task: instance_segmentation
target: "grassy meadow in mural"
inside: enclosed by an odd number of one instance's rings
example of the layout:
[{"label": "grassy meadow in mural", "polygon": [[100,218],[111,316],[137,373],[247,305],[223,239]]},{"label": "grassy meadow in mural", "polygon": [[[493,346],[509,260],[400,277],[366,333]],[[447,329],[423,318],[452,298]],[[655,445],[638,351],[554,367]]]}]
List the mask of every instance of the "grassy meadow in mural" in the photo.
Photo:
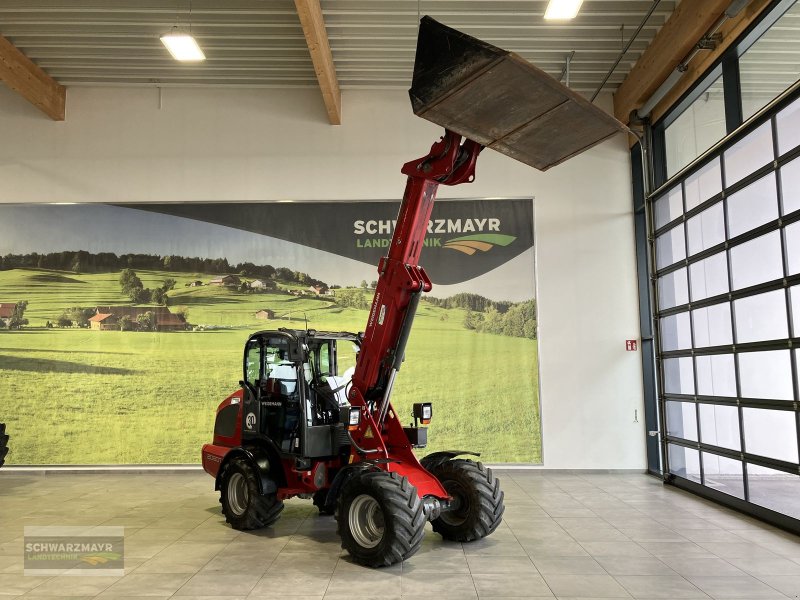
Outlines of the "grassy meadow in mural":
[{"label": "grassy meadow in mural", "polygon": [[[193,280],[209,281],[214,275],[136,270],[145,287],[157,288],[167,277],[176,280],[175,288],[167,293],[170,310],[184,310],[194,330],[169,332],[101,331],[75,327],[51,327],[65,308],[131,304],[120,288],[119,271],[86,274],[38,269],[0,270],[0,302],[29,302],[24,315],[29,324],[18,331],[0,329],[0,388],[3,392],[0,421],[5,421],[11,434],[9,464],[198,463],[202,444],[211,440],[215,408],[221,400],[235,390],[241,376],[242,345],[251,331],[281,327],[311,327],[320,330],[363,330],[368,315],[365,309],[345,307],[330,298],[291,295],[292,284],[280,281],[278,290],[256,294],[216,286],[186,287]],[[449,448],[480,450],[487,462],[540,462],[537,341],[533,339],[506,336],[468,329],[470,311],[422,302],[413,329],[405,363],[397,381],[393,402],[401,414],[409,414],[412,401],[433,401],[435,415],[429,431],[430,445],[423,453]],[[274,320],[258,320],[254,314],[265,307],[274,312]]]}]

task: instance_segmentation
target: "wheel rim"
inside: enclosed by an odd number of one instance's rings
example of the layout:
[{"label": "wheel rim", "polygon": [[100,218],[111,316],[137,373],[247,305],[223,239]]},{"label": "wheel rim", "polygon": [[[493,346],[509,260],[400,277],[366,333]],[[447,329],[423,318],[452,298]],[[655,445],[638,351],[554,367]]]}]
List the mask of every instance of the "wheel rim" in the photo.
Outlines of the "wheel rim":
[{"label": "wheel rim", "polygon": [[468,518],[470,511],[470,504],[469,497],[465,489],[459,482],[453,481],[444,481],[443,485],[447,492],[453,499],[450,505],[450,509],[441,513],[440,518],[448,525],[456,527],[462,525]]},{"label": "wheel rim", "polygon": [[354,499],[351,505],[348,518],[350,531],[354,539],[362,548],[374,548],[380,543],[384,536],[385,524],[383,512],[377,501],[371,495],[363,494]]},{"label": "wheel rim", "polygon": [[245,478],[241,473],[234,473],[230,478],[228,484],[228,502],[232,511],[237,515],[243,514],[246,510],[249,499],[249,492]]}]

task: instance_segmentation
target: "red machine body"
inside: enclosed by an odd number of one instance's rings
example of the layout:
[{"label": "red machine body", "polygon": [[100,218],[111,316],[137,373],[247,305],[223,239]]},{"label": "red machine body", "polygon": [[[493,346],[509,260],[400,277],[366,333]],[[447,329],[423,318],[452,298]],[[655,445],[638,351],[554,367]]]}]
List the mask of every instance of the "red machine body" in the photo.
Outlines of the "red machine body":
[{"label": "red machine body", "polygon": [[[352,445],[348,465],[370,460],[377,468],[409,478],[421,498],[432,497],[446,501],[450,498],[440,481],[424,468],[413,453],[413,447],[390,400],[393,383],[405,356],[405,348],[420,295],[431,290],[432,285],[419,260],[439,184],[453,185],[473,181],[476,160],[483,146],[468,139],[462,144],[460,135],[446,131],[444,136],[433,145],[428,155],[405,164],[402,169],[408,180],[388,254],[382,258],[378,267],[379,277],[348,394],[349,405],[362,409],[358,430],[351,432]],[[236,417],[229,435],[215,434],[213,443],[204,445],[202,451],[203,468],[216,478],[230,451],[241,451],[245,393],[243,388],[225,399],[218,407],[218,418],[225,410]],[[311,493],[330,485],[329,477],[323,475],[342,467],[340,459],[313,461],[308,469],[299,469],[293,456],[281,456],[284,475],[276,492],[281,499]]]}]

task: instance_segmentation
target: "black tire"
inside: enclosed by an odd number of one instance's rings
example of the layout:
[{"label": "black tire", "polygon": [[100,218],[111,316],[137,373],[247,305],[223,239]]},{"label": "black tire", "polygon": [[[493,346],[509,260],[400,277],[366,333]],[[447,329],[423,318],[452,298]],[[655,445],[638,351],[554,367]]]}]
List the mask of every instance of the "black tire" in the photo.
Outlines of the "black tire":
[{"label": "black tire", "polygon": [[4,423],[0,423],[0,467],[2,467],[9,450],[7,446],[9,437],[6,433],[6,427]]},{"label": "black tire", "polygon": [[504,494],[491,470],[479,462],[463,459],[453,459],[436,466],[431,471],[439,480],[454,500],[453,510],[442,512],[438,518],[432,521],[433,530],[446,539],[461,542],[468,542],[483,538],[495,531],[501,522],[504,511]]},{"label": "black tire", "polygon": [[333,506],[326,504],[329,489],[321,489],[314,493],[313,498],[313,504],[318,508],[321,515],[332,516],[335,512],[335,504]]},{"label": "black tire", "polygon": [[256,472],[248,461],[240,457],[233,459],[224,467],[224,471],[220,479],[220,501],[222,505],[222,510],[227,522],[236,530],[249,530],[258,529],[272,525],[279,517],[284,507],[283,502],[277,499],[276,494],[261,495]]},{"label": "black tire", "polygon": [[342,546],[357,563],[371,567],[389,566],[409,558],[419,550],[423,539],[426,520],[421,501],[414,486],[403,476],[383,471],[370,471],[353,476],[344,487],[338,501],[336,516]]}]

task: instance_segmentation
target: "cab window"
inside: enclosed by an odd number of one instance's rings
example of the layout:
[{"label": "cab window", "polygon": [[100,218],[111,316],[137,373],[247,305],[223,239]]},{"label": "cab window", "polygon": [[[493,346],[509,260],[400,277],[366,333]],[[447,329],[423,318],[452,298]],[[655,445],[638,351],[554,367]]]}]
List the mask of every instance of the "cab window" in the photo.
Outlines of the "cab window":
[{"label": "cab window", "polygon": [[245,363],[245,377],[247,382],[253,387],[257,386],[260,378],[261,362],[261,347],[258,340],[251,340],[246,350]]},{"label": "cab window", "polygon": [[333,374],[331,371],[330,343],[326,343],[319,348],[318,362],[319,366],[319,374],[324,377]]}]

